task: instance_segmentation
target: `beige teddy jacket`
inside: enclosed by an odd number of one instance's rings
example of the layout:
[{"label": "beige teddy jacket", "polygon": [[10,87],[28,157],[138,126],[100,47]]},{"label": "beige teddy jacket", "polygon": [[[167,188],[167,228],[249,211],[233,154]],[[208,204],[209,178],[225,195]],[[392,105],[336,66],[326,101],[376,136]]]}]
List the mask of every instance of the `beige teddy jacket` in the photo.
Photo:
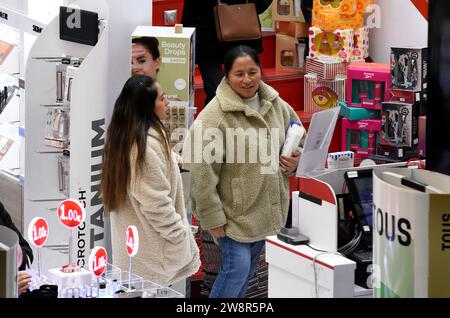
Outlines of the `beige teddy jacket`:
[{"label": "beige teddy jacket", "polygon": [[[228,163],[224,158],[223,163],[196,162],[192,156],[186,167],[191,170],[191,185],[190,194],[195,215],[199,220],[203,229],[207,230],[225,225],[225,235],[237,241],[247,243],[265,239],[266,236],[276,234],[286,222],[289,204],[289,185],[288,178],[282,174],[281,169],[276,166],[277,170],[270,174],[261,174],[261,167],[268,166],[261,163]],[[271,149],[278,157],[285,140],[285,134],[292,120],[299,121],[298,117],[293,109],[284,101],[280,98],[278,93],[268,85],[262,82],[258,91],[261,103],[261,108],[259,113],[249,107],[231,88],[223,79],[216,92],[216,96],[200,114],[191,129],[183,151],[184,155],[189,152],[187,146],[194,153],[198,144],[193,131],[201,125],[204,131],[209,128],[214,128],[220,130],[223,136],[227,136],[226,131],[230,128],[241,128],[245,130],[250,128],[263,129],[279,128],[278,149]],[[254,140],[247,140],[244,153],[248,153],[249,147],[257,147]],[[226,149],[227,139],[221,152],[225,154],[229,151],[234,152],[236,158],[236,149]],[[203,139],[203,148],[210,142]],[[272,148],[277,144],[273,143]]]},{"label": "beige teddy jacket", "polygon": [[137,152],[135,148],[131,155],[131,177],[126,201],[119,211],[111,213],[112,242],[113,250],[113,264],[123,269],[128,269],[128,257],[125,246],[125,233],[128,225],[135,225],[139,233],[139,250],[133,261],[133,272],[147,279],[160,284],[167,285],[192,275],[198,271],[200,264],[199,251],[193,236],[186,214],[181,177],[177,163],[173,160],[172,169],[168,172],[168,166],[158,134],[154,129],[150,129],[148,134],[145,165],[140,174],[136,175],[134,169]]}]

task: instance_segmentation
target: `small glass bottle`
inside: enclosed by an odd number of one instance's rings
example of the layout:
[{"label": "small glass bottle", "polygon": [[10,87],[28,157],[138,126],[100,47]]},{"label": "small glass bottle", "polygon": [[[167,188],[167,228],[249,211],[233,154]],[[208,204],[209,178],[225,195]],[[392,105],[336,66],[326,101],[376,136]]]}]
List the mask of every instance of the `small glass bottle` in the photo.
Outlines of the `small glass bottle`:
[{"label": "small glass bottle", "polygon": [[288,16],[290,12],[290,0],[278,0],[277,3],[277,10],[278,14],[284,16]]},{"label": "small glass bottle", "polygon": [[284,50],[281,52],[280,63],[282,66],[293,66],[294,64],[294,55],[292,51],[286,50]]}]

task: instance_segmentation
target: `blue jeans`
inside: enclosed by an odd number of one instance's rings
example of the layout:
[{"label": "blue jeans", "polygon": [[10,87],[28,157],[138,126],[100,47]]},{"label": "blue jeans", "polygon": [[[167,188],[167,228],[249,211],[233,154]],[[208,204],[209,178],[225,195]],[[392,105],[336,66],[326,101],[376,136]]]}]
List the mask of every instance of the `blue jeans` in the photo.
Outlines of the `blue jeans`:
[{"label": "blue jeans", "polygon": [[252,277],[255,271],[259,261],[260,254],[265,243],[264,239],[253,243],[244,243],[238,242],[228,237],[219,238],[222,256],[222,263],[220,271],[215,281],[210,294],[210,298],[243,298],[245,297],[249,281]]}]

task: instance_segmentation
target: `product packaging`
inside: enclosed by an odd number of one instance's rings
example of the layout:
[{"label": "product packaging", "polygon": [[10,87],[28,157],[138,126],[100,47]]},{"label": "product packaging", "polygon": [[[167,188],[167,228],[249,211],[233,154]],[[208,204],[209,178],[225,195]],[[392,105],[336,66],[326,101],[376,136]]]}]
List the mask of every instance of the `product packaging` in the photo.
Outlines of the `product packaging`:
[{"label": "product packaging", "polygon": [[348,76],[347,95],[347,105],[351,107],[361,107],[370,109],[381,110],[381,105],[383,101],[387,101],[390,95],[389,91],[391,86],[390,68],[388,64],[365,63],[360,63],[356,62],[348,66],[347,71]]},{"label": "product packaging", "polygon": [[381,111],[357,107],[348,107],[345,102],[340,101],[339,104],[341,108],[340,115],[352,121],[366,119],[381,119]]},{"label": "product packaging", "polygon": [[295,150],[300,148],[306,136],[306,131],[304,127],[303,127],[301,123],[294,121],[292,121],[288,130],[286,134],[286,138],[281,153],[281,155],[286,156],[291,156],[291,155]]},{"label": "product packaging", "polygon": [[318,59],[325,62],[351,62],[353,52],[354,34],[354,29],[340,29],[332,31],[325,31],[315,27],[311,27],[309,30],[309,58]]},{"label": "product packaging", "polygon": [[364,17],[365,9],[367,5],[374,2],[373,0],[332,0],[328,1],[324,0],[314,0],[313,5],[313,12],[312,25],[326,31],[333,31],[339,29],[357,29],[363,27],[364,23]]},{"label": "product packaging", "polygon": [[346,118],[342,118],[342,151],[351,151],[355,152],[355,158],[366,158],[375,155],[377,151],[377,147],[379,136],[381,129],[381,120],[363,120],[351,121]]},{"label": "product packaging", "polygon": [[331,80],[335,79],[337,75],[342,75],[347,76],[347,67],[350,63],[332,62],[327,62],[320,60],[307,57],[306,60],[306,73],[315,73],[318,79],[323,80]]},{"label": "product packaging", "polygon": [[286,35],[280,34],[276,34],[276,38],[275,67],[276,71],[287,72],[298,72],[304,69],[305,65],[305,58],[307,47],[307,42],[306,38],[297,38]]},{"label": "product packaging", "polygon": [[416,91],[423,91],[427,90],[427,63],[428,53],[427,48],[391,48],[391,66],[392,86],[396,89],[402,89]]},{"label": "product packaging", "polygon": [[419,110],[419,105],[415,104],[410,104],[398,102],[384,102],[382,105],[382,131],[380,140],[380,144],[399,147],[410,147],[418,145],[418,132]]},{"label": "product packaging", "polygon": [[355,62],[365,62],[365,60],[369,55],[369,29],[366,25],[364,27],[356,29],[354,32],[354,46],[352,56],[352,61]]},{"label": "product packaging", "polygon": [[272,6],[272,14],[273,20],[280,21],[285,21],[300,22],[304,23],[306,22],[310,22],[311,20],[310,8],[308,8],[308,1],[300,0],[274,0]]},{"label": "product packaging", "polygon": [[304,78],[304,106],[305,112],[313,113],[337,106],[339,101],[345,101],[346,97],[346,77],[343,75],[339,75],[333,80],[320,80],[314,72],[310,74],[306,74]]},{"label": "product packaging", "polygon": [[352,168],[354,165],[354,156],[355,156],[354,152],[350,151],[342,151],[344,152],[339,152],[329,153],[328,156],[327,161],[327,165],[328,169],[335,169]]}]

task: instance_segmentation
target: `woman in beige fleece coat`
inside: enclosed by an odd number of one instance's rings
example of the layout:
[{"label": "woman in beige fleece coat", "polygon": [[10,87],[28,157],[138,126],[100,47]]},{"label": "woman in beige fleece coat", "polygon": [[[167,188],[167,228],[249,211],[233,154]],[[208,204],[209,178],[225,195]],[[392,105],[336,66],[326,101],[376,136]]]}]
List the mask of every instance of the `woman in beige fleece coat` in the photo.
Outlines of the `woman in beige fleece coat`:
[{"label": "woman in beige fleece coat", "polygon": [[225,58],[225,77],[220,84],[216,92],[216,96],[200,114],[191,129],[183,151],[185,162],[191,170],[191,191],[192,207],[204,230],[208,230],[219,242],[222,253],[222,266],[210,293],[210,297],[217,298],[245,297],[248,283],[255,270],[266,236],[276,234],[286,222],[289,204],[289,187],[288,176],[296,170],[300,154],[296,149],[290,156],[279,156],[284,142],[286,133],[291,121],[300,121],[293,109],[281,99],[275,90],[261,81],[261,68],[257,52],[247,46],[239,46],[229,51]]},{"label": "woman in beige fleece coat", "polygon": [[116,102],[107,134],[107,141],[105,146],[102,179],[102,191],[105,208],[110,213],[111,223],[113,264],[123,269],[127,268],[128,258],[125,246],[126,228],[130,225],[135,225],[139,231],[140,245],[138,253],[133,260],[133,272],[144,278],[163,285],[168,285],[194,274],[200,267],[199,251],[187,220],[180,172],[169,146],[162,122],[167,117],[168,101],[159,84],[152,78],[145,76],[133,76],[126,82],[121,93]]}]

